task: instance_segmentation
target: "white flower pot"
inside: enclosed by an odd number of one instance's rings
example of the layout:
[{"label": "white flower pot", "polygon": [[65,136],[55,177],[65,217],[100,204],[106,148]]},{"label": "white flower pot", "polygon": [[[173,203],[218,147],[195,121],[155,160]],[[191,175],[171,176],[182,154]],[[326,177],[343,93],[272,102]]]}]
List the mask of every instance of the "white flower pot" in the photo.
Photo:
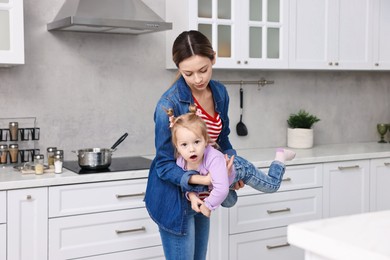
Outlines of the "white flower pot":
[{"label": "white flower pot", "polygon": [[313,147],[313,139],[314,141],[313,129],[293,128],[295,129],[289,128],[287,130],[287,146],[291,148],[309,148]]}]

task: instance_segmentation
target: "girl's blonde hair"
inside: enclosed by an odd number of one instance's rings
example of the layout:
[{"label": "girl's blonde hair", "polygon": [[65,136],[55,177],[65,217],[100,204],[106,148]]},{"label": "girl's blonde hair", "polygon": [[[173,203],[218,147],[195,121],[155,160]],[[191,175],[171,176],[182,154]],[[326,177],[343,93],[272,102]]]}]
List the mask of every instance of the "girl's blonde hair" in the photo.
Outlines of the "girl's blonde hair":
[{"label": "girl's blonde hair", "polygon": [[172,136],[172,142],[176,148],[177,143],[177,139],[176,134],[178,128],[183,127],[191,131],[196,134],[196,135],[205,139],[206,143],[210,143],[210,139],[207,130],[207,125],[201,117],[196,114],[197,109],[195,105],[189,105],[189,113],[183,114],[177,117],[174,117],[173,110],[171,108],[166,111],[169,117],[170,125]]}]

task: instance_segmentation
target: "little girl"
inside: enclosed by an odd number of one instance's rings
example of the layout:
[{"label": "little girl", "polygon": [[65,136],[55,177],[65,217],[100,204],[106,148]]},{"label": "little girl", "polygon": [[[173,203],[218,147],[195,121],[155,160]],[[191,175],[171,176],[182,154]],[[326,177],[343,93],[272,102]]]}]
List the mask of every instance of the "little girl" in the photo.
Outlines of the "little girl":
[{"label": "little girl", "polygon": [[[234,187],[234,183],[241,180],[246,184],[257,190],[264,192],[275,192],[279,189],[285,169],[285,161],[292,160],[295,156],[295,152],[286,149],[278,148],[276,152],[275,160],[271,163],[269,170],[268,175],[259,170],[251,163],[239,156],[235,156],[233,160],[233,167],[232,172],[228,174],[228,170],[226,166],[226,158],[221,152],[212,146],[207,130],[207,126],[203,119],[198,116],[196,106],[191,105],[189,108],[190,112],[175,118],[172,109],[166,110],[169,118],[172,135],[172,142],[176,149],[177,165],[187,171],[193,170],[199,172],[200,175],[204,175],[208,177],[211,184],[209,188],[210,192],[203,193],[187,192],[187,197],[191,202],[192,209],[206,216],[210,216],[212,210],[216,209],[221,204],[228,207],[235,204],[237,197],[234,190],[230,190],[235,194],[229,194],[229,187]],[[230,200],[226,202],[225,199]]]}]

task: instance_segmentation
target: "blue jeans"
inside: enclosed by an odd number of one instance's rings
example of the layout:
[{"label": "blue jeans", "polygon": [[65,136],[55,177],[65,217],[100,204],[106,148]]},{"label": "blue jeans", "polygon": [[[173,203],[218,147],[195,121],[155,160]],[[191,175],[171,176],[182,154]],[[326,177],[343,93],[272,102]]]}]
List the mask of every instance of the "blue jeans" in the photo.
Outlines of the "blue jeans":
[{"label": "blue jeans", "polygon": [[[285,166],[282,162],[276,161],[272,162],[269,168],[268,175],[264,173],[259,169],[254,166],[253,164],[241,157],[235,156],[233,163],[236,173],[236,175],[232,185],[229,188],[233,188],[235,183],[241,180],[247,185],[259,191],[264,192],[270,193],[275,192],[279,189],[285,170]],[[237,195],[235,190],[230,190],[228,196],[221,205],[228,208],[234,206],[237,201]]]},{"label": "blue jeans", "polygon": [[206,259],[207,250],[209,235],[210,219],[206,217],[201,213],[197,213],[191,209],[188,209],[188,212],[186,216],[188,219],[188,233],[185,235],[176,235],[172,233],[166,231],[160,228],[159,230],[162,241],[165,257],[166,260],[202,260]]}]

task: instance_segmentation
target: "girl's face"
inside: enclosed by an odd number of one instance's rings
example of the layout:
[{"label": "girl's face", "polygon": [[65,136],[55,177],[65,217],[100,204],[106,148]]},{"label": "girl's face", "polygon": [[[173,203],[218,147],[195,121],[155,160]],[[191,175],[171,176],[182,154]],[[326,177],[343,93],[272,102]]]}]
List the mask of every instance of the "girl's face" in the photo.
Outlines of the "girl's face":
[{"label": "girl's face", "polygon": [[205,139],[202,135],[198,135],[192,131],[184,127],[178,127],[175,134],[177,138],[176,141],[176,148],[179,154],[184,158],[187,163],[199,165],[202,162],[205,149],[207,145]]},{"label": "girl's face", "polygon": [[192,92],[199,92],[204,91],[207,87],[212,75],[212,65],[214,65],[215,61],[203,56],[195,55],[182,61],[179,65],[179,70],[184,79],[191,89]]}]

